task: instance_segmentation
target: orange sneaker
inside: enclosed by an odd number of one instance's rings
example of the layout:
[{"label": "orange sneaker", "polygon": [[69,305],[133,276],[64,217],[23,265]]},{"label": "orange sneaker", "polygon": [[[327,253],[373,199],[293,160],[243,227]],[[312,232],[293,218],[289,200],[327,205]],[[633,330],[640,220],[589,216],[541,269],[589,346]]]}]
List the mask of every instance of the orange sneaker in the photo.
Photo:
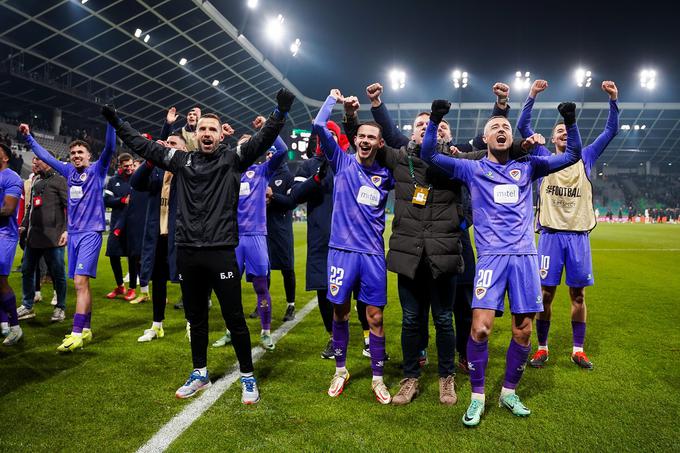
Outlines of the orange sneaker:
[{"label": "orange sneaker", "polygon": [[136,293],[135,289],[129,288],[124,296],[124,300],[125,300],[129,302],[135,299],[136,297]]},{"label": "orange sneaker", "polygon": [[125,296],[126,292],[124,285],[117,287],[112,291],[106,295],[106,298],[111,299],[113,299],[119,296]]},{"label": "orange sneaker", "polygon": [[537,368],[544,368],[545,364],[549,359],[549,355],[548,350],[540,349],[537,350],[529,361],[530,366]]},{"label": "orange sneaker", "polygon": [[585,369],[592,370],[594,367],[593,363],[589,360],[585,352],[577,352],[571,355],[571,360],[580,367]]}]

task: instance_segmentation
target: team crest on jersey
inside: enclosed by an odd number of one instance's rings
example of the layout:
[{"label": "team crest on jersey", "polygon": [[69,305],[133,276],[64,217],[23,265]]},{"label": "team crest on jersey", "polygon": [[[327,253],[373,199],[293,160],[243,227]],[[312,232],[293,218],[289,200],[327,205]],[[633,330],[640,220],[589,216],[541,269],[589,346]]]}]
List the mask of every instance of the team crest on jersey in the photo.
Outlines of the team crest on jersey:
[{"label": "team crest on jersey", "polygon": [[521,171],[518,169],[511,169],[509,173],[512,178],[518,182],[521,177]]},{"label": "team crest on jersey", "polygon": [[87,177],[87,173],[83,172],[80,176],[80,180],[84,182],[85,180],[86,182]]},{"label": "team crest on jersey", "polygon": [[339,290],[339,286],[335,284],[332,284],[329,286],[330,292],[333,296],[337,295],[337,294]]},{"label": "team crest on jersey", "polygon": [[475,296],[476,296],[478,300],[484,297],[487,291],[487,289],[483,287],[477,287],[475,290]]},{"label": "team crest on jersey", "polygon": [[548,271],[547,269],[540,269],[540,276],[543,280],[544,279],[547,277]]},{"label": "team crest on jersey", "polygon": [[281,180],[275,180],[274,182],[275,186],[279,187],[279,185],[280,187],[283,181]]},{"label": "team crest on jersey", "polygon": [[379,187],[382,181],[382,177],[374,175],[375,176],[371,176],[371,180],[377,188],[378,187]]},{"label": "team crest on jersey", "polygon": [[246,176],[249,178],[253,178],[255,174],[255,172],[251,170],[246,172]]}]

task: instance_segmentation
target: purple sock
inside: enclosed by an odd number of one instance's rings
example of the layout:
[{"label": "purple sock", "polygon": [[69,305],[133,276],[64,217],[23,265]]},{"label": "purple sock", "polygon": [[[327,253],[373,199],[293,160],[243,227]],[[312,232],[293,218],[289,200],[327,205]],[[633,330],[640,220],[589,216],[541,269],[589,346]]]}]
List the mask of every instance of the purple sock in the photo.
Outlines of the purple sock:
[{"label": "purple sock", "polygon": [[349,337],[349,321],[339,321],[333,320],[332,325],[332,332],[333,346],[337,368],[344,367],[346,363],[346,354]]},{"label": "purple sock", "polygon": [[86,317],[83,326],[84,329],[90,329],[91,327],[91,320],[92,314],[93,313],[89,312],[85,315]]},{"label": "purple sock", "polygon": [[383,369],[385,358],[385,337],[380,337],[375,335],[371,332],[369,335],[369,349],[371,357],[371,368],[374,376],[383,376]]},{"label": "purple sock", "polygon": [[508,348],[506,356],[506,369],[503,387],[510,389],[515,389],[521,378],[531,349],[531,344],[525,347],[519,344],[512,339]]},{"label": "purple sock", "polygon": [[258,311],[261,323],[262,330],[271,330],[271,300],[266,277],[253,277],[253,286],[257,295]]},{"label": "purple sock", "polygon": [[470,373],[470,381],[473,394],[474,393],[484,394],[485,376],[485,371],[488,361],[488,340],[481,342],[477,342],[472,339],[472,337],[469,337],[467,345],[467,356]]},{"label": "purple sock", "polygon": [[539,319],[536,319],[536,329],[539,346],[547,346],[548,335],[550,327],[550,321],[543,320]]},{"label": "purple sock", "polygon": [[5,322],[8,323],[9,321],[9,319],[6,311],[5,311],[4,307],[0,306],[0,322],[5,323]]},{"label": "purple sock", "polygon": [[74,315],[73,322],[73,327],[72,329],[73,333],[82,333],[82,331],[84,327],[86,322],[87,316],[86,314],[75,313]]},{"label": "purple sock", "polygon": [[17,313],[16,300],[15,294],[11,291],[0,296],[1,300],[1,308],[5,313],[10,326],[15,326],[19,325],[18,317]]},{"label": "purple sock", "polygon": [[585,338],[586,328],[586,323],[584,322],[572,321],[571,324],[572,324],[573,346],[576,347],[583,347]]}]

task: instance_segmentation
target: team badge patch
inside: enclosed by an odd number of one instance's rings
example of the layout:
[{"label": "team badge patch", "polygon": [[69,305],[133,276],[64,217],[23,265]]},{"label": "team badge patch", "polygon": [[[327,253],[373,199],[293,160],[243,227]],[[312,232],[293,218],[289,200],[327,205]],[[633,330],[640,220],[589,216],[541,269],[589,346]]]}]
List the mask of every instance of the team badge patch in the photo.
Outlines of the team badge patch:
[{"label": "team badge patch", "polygon": [[280,187],[283,181],[281,180],[275,180],[274,182],[275,186],[279,187],[279,185]]},{"label": "team badge patch", "polygon": [[543,280],[544,279],[546,278],[548,274],[548,270],[546,269],[540,269],[540,276]]},{"label": "team badge patch", "polygon": [[80,180],[83,181],[83,182],[87,180],[87,173],[82,173],[80,176]]},{"label": "team badge patch", "polygon": [[487,289],[483,287],[477,287],[475,290],[475,296],[476,296],[478,300],[484,297],[487,291]]},{"label": "team badge patch", "polygon": [[518,169],[512,169],[509,173],[512,178],[518,182],[521,177],[521,171]]},{"label": "team badge patch", "polygon": [[377,188],[378,187],[379,187],[382,181],[382,177],[373,175],[375,176],[371,176],[371,180]]},{"label": "team badge patch", "polygon": [[339,290],[339,286],[335,284],[332,284],[329,286],[330,292],[333,296],[337,295],[337,294]]},{"label": "team badge patch", "polygon": [[249,178],[253,178],[253,177],[255,174],[255,172],[251,170],[246,172],[246,176]]}]

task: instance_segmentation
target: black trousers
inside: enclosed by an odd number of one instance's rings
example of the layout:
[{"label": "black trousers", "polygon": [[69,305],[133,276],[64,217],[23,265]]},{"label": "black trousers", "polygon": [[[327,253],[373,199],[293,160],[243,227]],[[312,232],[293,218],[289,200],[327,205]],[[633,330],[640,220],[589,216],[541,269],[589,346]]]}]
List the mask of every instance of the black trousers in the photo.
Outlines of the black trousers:
[{"label": "black trousers", "polygon": [[168,235],[160,235],[157,240],[154,258],[154,265],[151,278],[153,283],[152,288],[153,322],[162,322],[165,317],[165,310],[167,295],[167,282],[169,278],[168,251]]},{"label": "black trousers", "polygon": [[240,276],[233,247],[207,248],[177,247],[177,263],[184,304],[185,315],[191,326],[191,349],[194,369],[207,367],[208,327],[209,312],[208,303],[211,291],[215,292],[219,302],[223,318],[232,336],[232,344],[239,362],[241,372],[246,373],[253,371],[250,336],[243,312],[241,294]]}]

